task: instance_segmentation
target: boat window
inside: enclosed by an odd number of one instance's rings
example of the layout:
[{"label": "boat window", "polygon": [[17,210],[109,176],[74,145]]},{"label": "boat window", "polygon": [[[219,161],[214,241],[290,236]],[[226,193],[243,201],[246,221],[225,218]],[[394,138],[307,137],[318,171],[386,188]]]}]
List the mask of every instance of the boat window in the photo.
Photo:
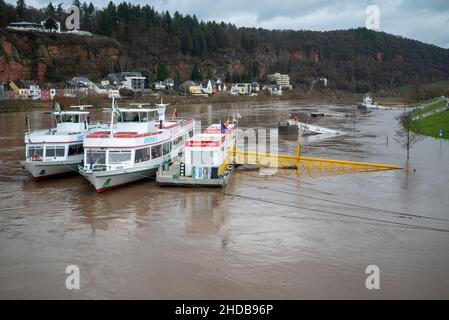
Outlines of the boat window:
[{"label": "boat window", "polygon": [[74,145],[70,145],[68,151],[68,156],[75,155],[83,154],[83,145],[81,144],[78,144]]},{"label": "boat window", "polygon": [[[61,122],[66,123],[70,123],[68,122],[75,123],[79,123],[79,115],[62,114],[60,117],[61,121]],[[59,117],[58,115],[57,118]],[[59,120],[58,121],[59,123]]]},{"label": "boat window", "polygon": [[154,121],[156,113],[154,112],[123,112],[123,111],[119,113],[118,120],[120,122],[145,122]]},{"label": "boat window", "polygon": [[191,152],[191,161],[192,165],[213,165],[213,151],[195,151]]},{"label": "boat window", "polygon": [[171,149],[170,146],[170,142],[167,142],[163,144],[163,153],[164,155],[170,153]]},{"label": "boat window", "polygon": [[137,163],[150,160],[151,158],[151,153],[150,148],[144,148],[142,149],[137,149],[135,152],[135,163]]},{"label": "boat window", "polygon": [[173,140],[173,148],[177,147],[180,143],[182,143],[183,138],[184,137],[180,136],[179,137]]},{"label": "boat window", "polygon": [[98,164],[105,164],[106,154],[105,150],[89,149],[86,151],[86,162],[91,165]]},{"label": "boat window", "polygon": [[29,158],[35,155],[38,156],[42,157],[43,155],[44,150],[43,146],[29,146],[27,149],[27,157]]},{"label": "boat window", "polygon": [[189,131],[189,136],[190,138],[193,137],[193,130]]},{"label": "boat window", "polygon": [[162,155],[161,150],[162,152],[161,147],[161,145],[159,145],[151,147],[151,151],[152,159],[154,159],[160,157]]},{"label": "boat window", "polygon": [[65,155],[65,146],[60,146],[56,147],[56,157],[64,157]]},{"label": "boat window", "polygon": [[46,146],[45,156],[48,157],[64,157],[65,155],[65,147],[63,146]]},{"label": "boat window", "polygon": [[128,162],[131,160],[131,151],[120,150],[118,151],[109,151],[109,164],[116,164]]},{"label": "boat window", "polygon": [[141,122],[145,122],[154,121],[155,119],[155,112],[145,112],[147,113],[142,113],[141,116]]},{"label": "boat window", "polygon": [[140,118],[141,114],[138,112],[121,112],[120,114],[119,121],[124,122],[140,122]]}]

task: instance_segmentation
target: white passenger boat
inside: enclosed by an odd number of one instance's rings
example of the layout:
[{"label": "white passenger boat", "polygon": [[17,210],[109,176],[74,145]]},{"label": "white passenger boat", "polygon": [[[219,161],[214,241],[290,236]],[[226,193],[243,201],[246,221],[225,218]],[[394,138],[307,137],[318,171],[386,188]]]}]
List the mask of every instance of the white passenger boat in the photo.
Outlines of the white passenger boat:
[{"label": "white passenger boat", "polygon": [[373,101],[372,97],[368,94],[366,94],[363,99],[363,102],[358,106],[360,107],[368,109],[384,109],[384,107],[378,105],[378,104]]},{"label": "white passenger boat", "polygon": [[165,111],[167,104],[159,103],[155,109],[148,108],[148,104],[137,104],[130,108],[118,108],[113,101],[111,112],[111,126],[109,131],[101,131],[88,135],[84,141],[84,163],[79,166],[79,171],[95,188],[99,192],[135,181],[155,176],[159,166],[170,163],[182,155],[184,142],[194,135],[194,120],[175,118],[171,120],[165,120]]},{"label": "white passenger boat", "polygon": [[83,140],[86,134],[99,130],[108,128],[108,126],[98,123],[93,125],[89,124],[89,112],[83,110],[89,106],[70,106],[73,108],[78,108],[80,111],[61,111],[57,104],[54,112],[45,112],[44,114],[51,116],[56,123],[56,127],[45,130],[29,131],[25,133],[24,141],[26,146],[26,156],[24,161],[21,161],[22,166],[31,173],[35,180],[41,180],[46,178],[71,172],[76,172],[78,166],[83,159]]}]

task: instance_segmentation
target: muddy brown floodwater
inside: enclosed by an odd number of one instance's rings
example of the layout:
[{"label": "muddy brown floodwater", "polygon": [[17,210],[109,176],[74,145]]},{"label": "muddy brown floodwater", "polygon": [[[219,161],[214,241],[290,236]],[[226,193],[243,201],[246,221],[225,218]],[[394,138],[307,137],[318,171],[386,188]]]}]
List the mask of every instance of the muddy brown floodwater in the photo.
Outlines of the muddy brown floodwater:
[{"label": "muddy brown floodwater", "polygon": [[[404,170],[315,177],[297,177],[294,171],[280,171],[274,176],[261,176],[254,172],[235,173],[226,190],[163,188],[148,180],[99,194],[79,175],[35,183],[19,164],[24,154],[23,136],[26,116],[30,118],[32,128],[47,128],[49,122],[37,112],[0,114],[0,298],[113,298],[149,299],[172,298],[257,298],[280,299],[311,298],[449,298],[449,142],[426,137],[412,148],[409,170]],[[394,132],[398,127],[397,117],[401,111],[376,111],[366,115],[357,114],[355,126],[352,118],[318,118],[315,123],[346,131],[347,135],[321,141],[305,140],[301,152],[308,155],[405,165],[405,153],[394,140]],[[241,114],[240,127],[274,128],[291,113],[326,110],[352,113],[356,105],[283,101],[250,104],[181,106],[176,109],[181,116],[202,120],[203,125],[218,121],[234,110]],[[365,289],[365,267],[375,264],[380,268],[380,289],[371,291]],[[65,268],[72,264],[79,265],[81,284],[80,290],[67,290]],[[279,139],[279,151],[295,154],[295,139]],[[98,119],[104,116],[96,110],[91,117]]]}]

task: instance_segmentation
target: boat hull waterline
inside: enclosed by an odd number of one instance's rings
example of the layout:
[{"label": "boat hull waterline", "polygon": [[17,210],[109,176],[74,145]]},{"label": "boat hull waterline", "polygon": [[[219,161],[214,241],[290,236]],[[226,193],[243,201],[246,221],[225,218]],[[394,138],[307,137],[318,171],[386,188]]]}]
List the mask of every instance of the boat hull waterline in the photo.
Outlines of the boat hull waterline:
[{"label": "boat hull waterline", "polygon": [[52,162],[32,161],[21,161],[21,166],[29,172],[36,181],[45,180],[51,178],[60,176],[71,173],[76,173],[78,165],[81,163],[81,160],[77,161],[56,161]]},{"label": "boat hull waterline", "polygon": [[124,185],[133,182],[145,179],[150,179],[154,180],[154,178],[159,167],[159,164],[145,169],[139,168],[130,168],[110,171],[106,171],[86,172],[83,168],[79,168],[80,174],[86,178],[94,187],[97,192],[101,192]]}]

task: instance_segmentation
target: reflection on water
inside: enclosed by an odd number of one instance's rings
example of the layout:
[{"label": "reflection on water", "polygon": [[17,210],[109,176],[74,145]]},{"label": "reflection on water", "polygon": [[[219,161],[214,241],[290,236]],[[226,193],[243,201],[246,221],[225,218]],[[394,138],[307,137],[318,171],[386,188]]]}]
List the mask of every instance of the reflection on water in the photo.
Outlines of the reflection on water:
[{"label": "reflection on water", "polygon": [[[413,147],[408,170],[366,173],[327,177],[297,177],[293,171],[283,170],[274,176],[261,176],[256,172],[236,172],[225,190],[194,188],[161,188],[152,180],[141,181],[98,195],[83,178],[77,175],[36,183],[21,169],[19,162],[23,156],[23,133],[25,129],[25,116],[29,117],[33,129],[49,127],[49,122],[37,112],[0,114],[0,238],[0,298],[350,298],[449,297],[449,280],[448,263],[449,219],[447,190],[449,185],[448,142],[427,138]],[[348,134],[328,139],[305,140],[300,151],[306,155],[405,165],[405,153],[393,139],[400,111],[375,111],[353,117],[324,117],[307,119],[311,123],[343,131]],[[275,128],[291,114],[329,111],[353,114],[356,105],[283,101],[251,104],[176,106],[179,115],[199,119],[203,128],[238,111],[242,116],[238,124],[243,128]],[[374,293],[364,288],[365,266],[376,263],[381,269],[381,290]],[[78,263],[81,271],[81,290],[73,293],[65,289],[65,266]],[[296,137],[279,137],[278,152],[295,154]],[[96,110],[91,118],[100,119],[105,116]]]}]

